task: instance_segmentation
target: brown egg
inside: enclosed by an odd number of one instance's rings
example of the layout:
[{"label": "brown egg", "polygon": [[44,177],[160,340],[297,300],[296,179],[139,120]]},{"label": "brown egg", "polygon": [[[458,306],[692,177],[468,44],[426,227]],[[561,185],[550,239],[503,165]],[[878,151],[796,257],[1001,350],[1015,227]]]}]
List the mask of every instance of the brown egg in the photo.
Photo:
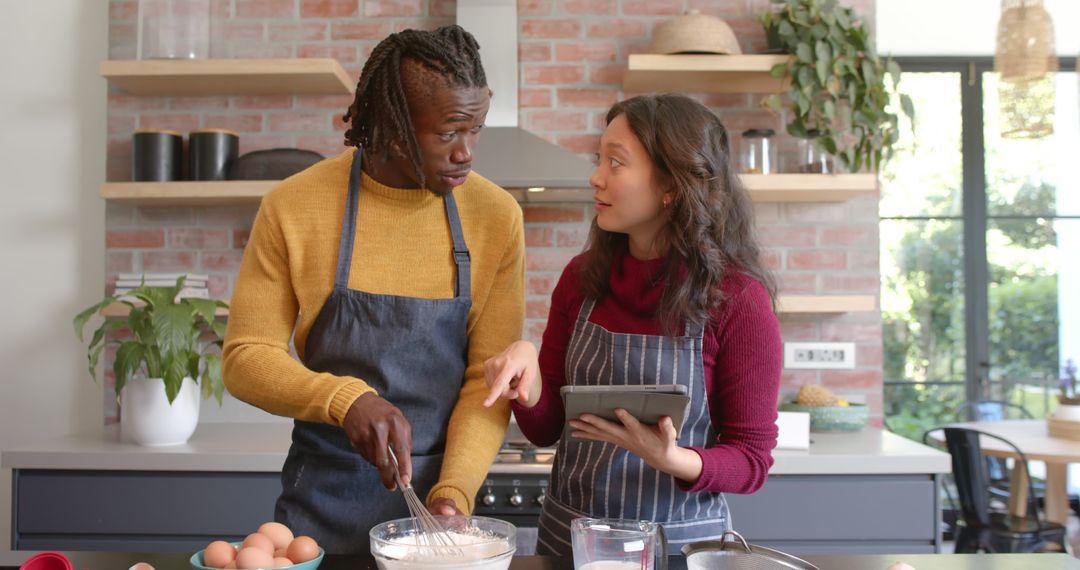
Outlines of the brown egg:
[{"label": "brown egg", "polygon": [[274,564],[276,568],[284,568],[292,566],[293,562],[289,558],[285,557],[274,557]]},{"label": "brown egg", "polygon": [[295,563],[299,563],[306,562],[315,558],[319,555],[319,548],[315,540],[306,536],[299,536],[294,539],[287,548],[287,557]]},{"label": "brown egg", "polygon": [[252,533],[246,537],[242,544],[241,549],[251,547],[259,548],[272,557],[275,547],[272,540],[268,536],[257,533]]},{"label": "brown egg", "polygon": [[268,522],[261,525],[257,532],[270,538],[274,545],[274,550],[286,549],[294,538],[292,531],[283,524],[275,522]]},{"label": "brown egg", "polygon": [[143,562],[139,562],[128,569],[131,570],[155,570],[153,566],[147,563]]},{"label": "brown egg", "polygon": [[224,568],[226,570],[235,570],[237,569],[236,562],[235,560],[226,565]]},{"label": "brown egg", "polygon": [[283,548],[279,548],[274,550],[273,556],[276,558],[283,558],[287,557],[287,547]]},{"label": "brown egg", "polygon": [[204,552],[203,560],[205,566],[216,568],[225,568],[228,563],[235,560],[237,552],[235,547],[229,543],[224,541],[214,541],[207,546]]},{"label": "brown egg", "polygon": [[250,570],[259,569],[274,568],[273,556],[269,552],[257,547],[247,547],[240,550],[237,555],[236,561],[236,568]]}]

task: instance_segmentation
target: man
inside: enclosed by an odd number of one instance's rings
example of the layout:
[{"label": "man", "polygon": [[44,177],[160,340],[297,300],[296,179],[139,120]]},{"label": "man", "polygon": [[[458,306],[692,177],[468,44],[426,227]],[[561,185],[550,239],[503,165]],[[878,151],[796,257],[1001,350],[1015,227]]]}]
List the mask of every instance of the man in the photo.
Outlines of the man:
[{"label": "man", "polygon": [[[354,101],[346,114],[345,144],[354,148],[285,180],[263,199],[247,246],[234,293],[224,348],[224,379],[232,395],[272,413],[295,418],[292,443],[282,474],[283,490],[274,517],[297,533],[311,535],[330,553],[365,552],[368,547],[367,531],[376,523],[409,515],[403,496],[396,494],[390,448],[399,462],[402,479],[427,495],[429,510],[436,514],[467,513],[503,438],[509,414],[508,406],[486,409],[483,361],[520,337],[523,318],[524,241],[521,209],[509,194],[470,170],[474,149],[491,99],[475,39],[458,26],[448,26],[432,32],[407,30],[380,41],[362,70]],[[292,336],[300,362],[288,355]]]}]

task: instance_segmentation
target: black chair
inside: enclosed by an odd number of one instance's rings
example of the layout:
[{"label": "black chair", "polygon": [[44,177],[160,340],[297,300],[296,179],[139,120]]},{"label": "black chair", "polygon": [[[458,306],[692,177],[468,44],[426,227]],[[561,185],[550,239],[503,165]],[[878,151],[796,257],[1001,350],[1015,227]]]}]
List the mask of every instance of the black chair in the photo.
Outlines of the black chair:
[{"label": "black chair", "polygon": [[924,443],[930,444],[930,432],[944,431],[946,447],[952,459],[952,477],[957,490],[961,512],[957,526],[955,553],[968,553],[984,551],[993,553],[1012,552],[1065,552],[1066,528],[1062,525],[1042,520],[1039,515],[1039,508],[1034,502],[1028,501],[1026,516],[1022,517],[990,509],[992,496],[987,465],[981,452],[980,435],[1003,442],[1018,456],[1013,468],[1022,469],[1028,476],[1028,494],[1033,497],[1034,489],[1030,477],[1027,458],[1014,444],[1000,437],[973,429],[953,427],[942,427],[929,430],[923,436]]},{"label": "black chair", "polygon": [[[1033,419],[1032,415],[1022,406],[1009,402],[994,400],[982,400],[980,401],[968,401],[961,404],[954,409],[954,415],[958,421],[1001,421],[1009,419]],[[1007,499],[1010,476],[1010,472],[1006,459],[987,456],[985,460],[987,464],[989,478],[992,493],[1003,499]],[[1036,495],[1031,495],[1033,501]]]}]

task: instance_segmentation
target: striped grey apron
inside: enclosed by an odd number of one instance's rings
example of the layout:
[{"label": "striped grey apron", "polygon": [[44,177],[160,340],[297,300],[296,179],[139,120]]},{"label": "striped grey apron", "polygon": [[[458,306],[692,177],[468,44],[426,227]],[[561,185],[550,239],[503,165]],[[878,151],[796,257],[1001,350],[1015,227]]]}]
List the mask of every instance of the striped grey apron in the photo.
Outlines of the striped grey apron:
[{"label": "striped grey apron", "polygon": [[[558,445],[551,479],[539,522],[538,554],[565,556],[571,555],[570,522],[577,517],[619,518],[657,522],[662,524],[674,552],[683,543],[718,538],[731,527],[731,516],[723,494],[710,492],[688,493],[680,489],[674,477],[653,469],[638,457],[623,449],[605,442],[572,441],[564,434]],[[580,309],[568,347],[565,368],[567,383],[573,385],[614,385],[681,384],[687,387],[691,402],[677,440],[680,446],[711,447],[715,439],[705,388],[702,351],[704,327],[687,323],[682,337],[613,333],[588,320],[596,302],[587,298]]]}]

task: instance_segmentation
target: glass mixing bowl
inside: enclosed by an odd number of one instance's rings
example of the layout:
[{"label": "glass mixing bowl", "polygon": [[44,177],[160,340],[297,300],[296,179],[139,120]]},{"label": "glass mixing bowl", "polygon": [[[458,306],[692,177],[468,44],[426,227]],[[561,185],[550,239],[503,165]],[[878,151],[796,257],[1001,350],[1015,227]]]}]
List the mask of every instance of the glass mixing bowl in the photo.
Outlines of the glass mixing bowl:
[{"label": "glass mixing bowl", "polygon": [[369,533],[371,552],[380,570],[419,570],[461,568],[473,570],[507,570],[516,549],[516,527],[510,523],[492,518],[476,516],[436,516],[456,545],[448,548],[431,548],[431,540],[426,540],[415,519],[405,518],[385,522],[373,527]]}]

